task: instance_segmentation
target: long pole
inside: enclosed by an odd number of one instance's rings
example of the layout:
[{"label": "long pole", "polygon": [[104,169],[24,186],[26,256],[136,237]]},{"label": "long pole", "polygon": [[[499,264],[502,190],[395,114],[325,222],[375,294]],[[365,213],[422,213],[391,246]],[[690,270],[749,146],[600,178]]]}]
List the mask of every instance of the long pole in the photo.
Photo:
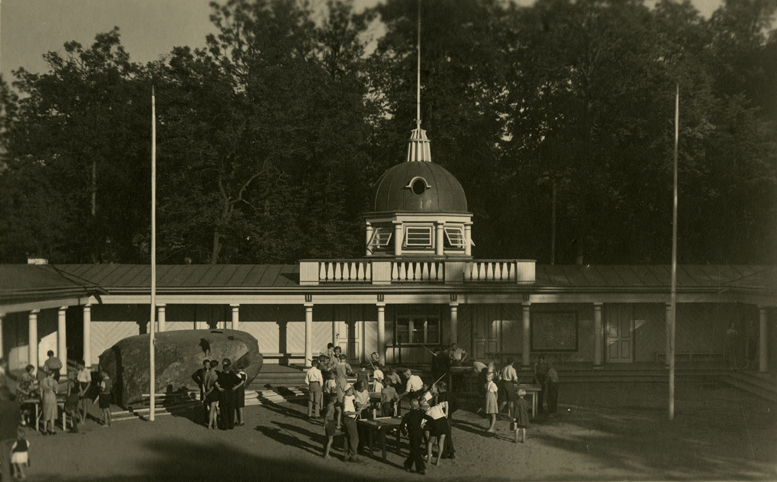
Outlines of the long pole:
[{"label": "long pole", "polygon": [[669,365],[669,420],[674,420],[675,382],[675,342],[676,320],[676,288],[677,266],[677,235],[678,213],[678,155],[679,133],[679,84],[677,84],[676,93],[675,132],[673,176],[673,219],[672,242],[671,290],[670,327],[669,353],[668,355]]},{"label": "long pole", "polygon": [[150,405],[149,420],[154,422],[155,418],[155,335],[156,303],[156,133],[155,110],[155,99],[154,88],[152,85],[152,148],[151,197],[151,290],[149,336],[150,344],[149,350],[150,356],[149,360],[150,366]]},{"label": "long pole", "polygon": [[420,129],[421,123],[421,0],[418,0],[418,8],[417,51],[417,129]]}]

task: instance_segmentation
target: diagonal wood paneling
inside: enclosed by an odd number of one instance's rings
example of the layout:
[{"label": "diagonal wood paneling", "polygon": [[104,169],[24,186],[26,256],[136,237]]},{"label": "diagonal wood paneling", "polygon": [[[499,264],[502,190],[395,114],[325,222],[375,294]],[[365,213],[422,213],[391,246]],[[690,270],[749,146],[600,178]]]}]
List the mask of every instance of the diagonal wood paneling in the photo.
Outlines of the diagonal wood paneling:
[{"label": "diagonal wood paneling", "polygon": [[111,347],[119,341],[127,337],[134,336],[139,334],[139,328],[136,322],[120,321],[111,321],[105,322],[97,321],[93,321],[91,325],[91,361],[93,366],[99,362],[99,357],[103,352]]}]

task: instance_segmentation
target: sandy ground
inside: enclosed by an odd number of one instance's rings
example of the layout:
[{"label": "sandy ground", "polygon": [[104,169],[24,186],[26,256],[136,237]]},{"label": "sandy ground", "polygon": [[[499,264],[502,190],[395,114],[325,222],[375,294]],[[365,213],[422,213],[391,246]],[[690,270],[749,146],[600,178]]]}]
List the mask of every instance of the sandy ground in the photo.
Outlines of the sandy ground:
[{"label": "sandy ground", "polygon": [[80,433],[45,436],[29,432],[31,466],[27,471],[29,481],[221,481],[266,480],[270,481],[379,480],[667,480],[777,480],[777,405],[724,385],[689,384],[677,386],[675,421],[667,420],[667,389],[663,384],[629,384],[572,384],[560,386],[560,413],[554,417],[538,416],[529,429],[527,443],[514,444],[506,419],[498,422],[496,436],[485,435],[486,419],[466,409],[454,414],[453,438],[457,452],[454,460],[441,460],[441,465],[428,467],[426,476],[405,473],[401,465],[407,453],[407,440],[403,438],[401,456],[390,437],[387,461],[361,456],[359,462],[342,462],[342,436],[336,437],[334,459],[322,459],[323,426],[306,420],[306,404],[287,402],[246,408],[246,425],[231,431],[209,431],[196,422],[198,414],[157,416],[155,423],[139,420],[120,421],[105,429],[91,420]]}]

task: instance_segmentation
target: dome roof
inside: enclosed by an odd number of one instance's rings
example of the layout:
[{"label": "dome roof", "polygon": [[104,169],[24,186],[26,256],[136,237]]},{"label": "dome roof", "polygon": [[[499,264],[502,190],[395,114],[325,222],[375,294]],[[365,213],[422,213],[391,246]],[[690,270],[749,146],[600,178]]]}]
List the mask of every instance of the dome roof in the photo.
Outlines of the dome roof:
[{"label": "dome roof", "polygon": [[427,213],[458,212],[467,212],[467,203],[465,193],[459,181],[448,171],[440,165],[429,162],[404,162],[387,170],[378,181],[375,193],[374,204],[374,212],[420,212]]}]

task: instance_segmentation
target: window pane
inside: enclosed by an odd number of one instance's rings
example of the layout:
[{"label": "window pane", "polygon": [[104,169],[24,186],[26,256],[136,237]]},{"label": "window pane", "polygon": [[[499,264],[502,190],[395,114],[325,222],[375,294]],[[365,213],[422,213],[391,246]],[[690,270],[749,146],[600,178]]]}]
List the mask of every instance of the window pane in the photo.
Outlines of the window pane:
[{"label": "window pane", "polygon": [[396,343],[409,343],[409,319],[405,318],[401,318],[397,320],[396,333]]},{"label": "window pane", "polygon": [[424,343],[424,320],[418,318],[413,320],[412,329],[412,343]]},{"label": "window pane", "polygon": [[406,227],[406,246],[411,247],[411,246],[428,247],[432,246],[432,227]]},{"label": "window pane", "polygon": [[445,247],[452,248],[464,248],[464,238],[463,229],[460,227],[444,227],[445,235]]},{"label": "window pane", "polygon": [[428,318],[427,321],[427,326],[426,333],[427,335],[426,339],[426,343],[431,344],[440,344],[440,323],[439,319],[435,318]]}]

